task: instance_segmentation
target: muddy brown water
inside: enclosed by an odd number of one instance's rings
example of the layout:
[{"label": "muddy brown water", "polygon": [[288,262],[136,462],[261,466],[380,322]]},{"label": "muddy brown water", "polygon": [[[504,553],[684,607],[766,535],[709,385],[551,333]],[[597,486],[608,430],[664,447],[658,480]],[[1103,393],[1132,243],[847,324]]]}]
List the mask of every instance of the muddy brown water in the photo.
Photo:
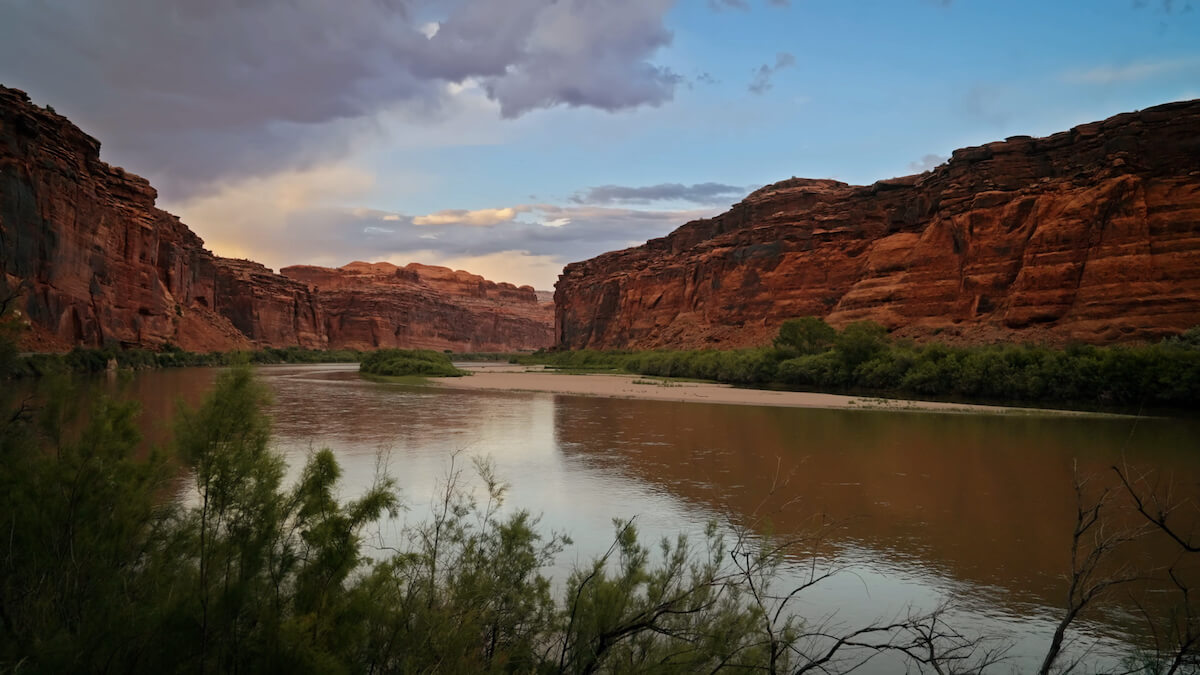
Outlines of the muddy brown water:
[{"label": "muddy brown water", "polygon": [[[540,513],[543,530],[569,533],[574,541],[552,570],[560,579],[571,566],[604,552],[612,541],[612,518],[635,518],[646,543],[683,532],[699,541],[706,523],[748,524],[778,533],[822,532],[822,541],[796,553],[780,584],[801,578],[811,557],[840,572],[793,601],[792,608],[804,619],[853,626],[951,602],[950,618],[964,631],[1000,636],[1014,645],[999,672],[1033,669],[1050,639],[1063,599],[1075,505],[1073,470],[1108,481],[1113,463],[1127,462],[1171,481],[1179,499],[1200,498],[1200,421],[1184,419],[951,414],[873,410],[825,410],[601,398],[537,393],[470,391],[365,381],[351,364],[260,367],[259,372],[273,393],[275,441],[295,468],[312,448],[333,448],[345,471],[344,497],[351,497],[373,480],[381,455],[401,486],[408,509],[399,521],[382,525],[376,540],[388,546],[406,526],[426,518],[455,452],[462,467],[473,454],[491,457],[501,478],[511,485],[506,507]],[[194,404],[212,387],[215,369],[146,371],[103,386],[141,401],[149,442],[166,443],[177,399]],[[1111,665],[1145,636],[1132,604],[1117,598],[1089,614],[1074,636],[1073,653],[1087,653],[1091,669]],[[1140,552],[1148,556],[1171,556],[1163,541],[1147,540]],[[899,664],[881,657],[860,672],[889,672]]]}]

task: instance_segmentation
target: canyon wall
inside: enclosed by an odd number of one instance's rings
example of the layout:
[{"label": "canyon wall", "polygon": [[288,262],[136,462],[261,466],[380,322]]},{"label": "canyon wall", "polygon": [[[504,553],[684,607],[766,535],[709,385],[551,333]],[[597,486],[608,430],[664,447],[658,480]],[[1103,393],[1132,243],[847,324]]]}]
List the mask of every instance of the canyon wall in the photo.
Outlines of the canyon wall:
[{"label": "canyon wall", "polygon": [[666,237],[567,266],[556,285],[556,341],[563,348],[735,347],[768,343],[784,319],[817,315],[838,326],[857,320],[875,320],[902,336],[958,342],[1024,341],[1113,343],[1153,340],[1200,324],[1200,104],[1199,100],[1163,105],[1084,125],[1044,138],[1019,137],[955,151],[949,161],[923,174],[855,186],[831,180],[790,179],[759,189],[721,216],[687,223]]},{"label": "canyon wall", "polygon": [[280,269],[282,275],[304,283],[318,295],[324,312],[324,329],[332,348],[374,349],[384,347],[410,347],[462,351],[497,351],[530,350],[553,345],[552,304],[542,302],[532,287],[493,282],[471,273],[413,263],[401,268],[388,263],[355,262],[338,269],[299,265]]},{"label": "canyon wall", "polygon": [[[22,91],[0,87],[0,269],[4,288],[18,290],[27,330],[23,338],[25,350],[66,350],[76,345],[155,348],[168,344],[199,351],[260,347],[401,346],[472,347],[479,343],[497,351],[545,346],[552,343],[552,309],[537,302],[533,291],[485,281],[476,276],[457,284],[429,280],[404,284],[386,281],[359,294],[345,286],[329,293],[330,307],[305,281],[278,274],[255,262],[217,257],[203,247],[203,241],[176,217],[155,207],[157,193],[145,179],[99,161],[100,143],[49,109],[33,105]],[[385,339],[370,340],[347,326],[368,325]],[[357,274],[345,284],[377,282],[375,278]],[[389,325],[392,319],[405,321],[403,327]],[[517,307],[505,315],[506,303]],[[413,297],[389,297],[409,292]]]}]

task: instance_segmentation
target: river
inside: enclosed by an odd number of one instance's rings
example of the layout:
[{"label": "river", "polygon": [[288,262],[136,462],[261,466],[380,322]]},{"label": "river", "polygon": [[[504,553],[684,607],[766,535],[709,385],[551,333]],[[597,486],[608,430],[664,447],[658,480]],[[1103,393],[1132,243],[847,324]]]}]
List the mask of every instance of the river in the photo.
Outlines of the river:
[{"label": "river", "polygon": [[[1150,468],[1177,486],[1176,496],[1196,498],[1200,479],[1200,422],[1186,419],[974,414],[879,410],[831,410],[606,398],[542,393],[475,391],[361,380],[354,365],[288,365],[258,369],[273,393],[274,441],[295,469],[313,448],[333,448],[345,471],[344,497],[352,497],[374,478],[381,456],[401,486],[407,509],[399,521],[382,524],[378,541],[388,546],[405,525],[425,519],[455,455],[461,468],[471,455],[491,458],[500,477],[511,485],[506,506],[540,513],[543,530],[569,533],[575,543],[559,557],[556,575],[605,551],[613,539],[613,518],[633,518],[647,543],[684,531],[700,541],[705,525],[714,520],[730,528],[747,525],[780,533],[821,532],[821,541],[797,552],[781,583],[801,579],[810,561],[839,572],[798,597],[791,606],[801,617],[853,627],[950,602],[949,618],[959,629],[999,636],[1014,644],[1000,672],[1036,667],[1061,612],[1075,512],[1073,472],[1110,482],[1113,463]],[[142,402],[150,442],[165,443],[177,398],[194,404],[212,387],[214,369],[144,371],[114,387]],[[1143,633],[1131,607],[1117,598],[1082,621],[1073,648],[1097,664],[1111,663]],[[861,672],[887,672],[897,664],[884,657]]]}]

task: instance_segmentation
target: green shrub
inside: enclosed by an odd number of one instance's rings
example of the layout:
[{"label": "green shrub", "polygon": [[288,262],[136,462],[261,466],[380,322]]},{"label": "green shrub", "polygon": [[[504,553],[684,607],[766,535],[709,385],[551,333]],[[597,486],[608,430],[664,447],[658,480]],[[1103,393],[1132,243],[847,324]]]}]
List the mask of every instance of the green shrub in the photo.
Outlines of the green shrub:
[{"label": "green shrub", "polygon": [[783,322],[774,341],[774,346],[779,349],[790,350],[793,354],[803,355],[823,352],[833,345],[838,332],[818,317],[807,316]]},{"label": "green shrub", "polygon": [[450,357],[444,353],[431,350],[415,350],[385,349],[368,354],[360,363],[360,372],[376,375],[389,376],[455,377],[468,374],[454,367]]},{"label": "green shrub", "polygon": [[880,352],[887,348],[887,332],[884,327],[876,323],[868,321],[860,321],[848,324],[837,336],[834,340],[834,351],[848,368],[853,368],[870,359]]},{"label": "green shrub", "polygon": [[904,348],[898,348],[882,352],[871,359],[859,365],[854,372],[855,381],[858,386],[876,390],[892,390],[899,389],[904,378],[920,357],[918,353],[910,349]]},{"label": "green shrub", "polygon": [[1200,350],[1200,326],[1196,326],[1176,336],[1172,336],[1164,339],[1162,344],[1167,347],[1173,347],[1187,349]]},{"label": "green shrub", "polygon": [[804,387],[838,387],[843,384],[845,371],[841,359],[831,352],[809,355],[783,361],[778,366],[778,376],[780,381],[785,384]]},{"label": "green shrub", "polygon": [[926,395],[936,394],[945,391],[947,382],[951,378],[947,376],[946,370],[938,361],[930,360],[921,360],[908,369],[900,381],[899,388],[905,391]]}]

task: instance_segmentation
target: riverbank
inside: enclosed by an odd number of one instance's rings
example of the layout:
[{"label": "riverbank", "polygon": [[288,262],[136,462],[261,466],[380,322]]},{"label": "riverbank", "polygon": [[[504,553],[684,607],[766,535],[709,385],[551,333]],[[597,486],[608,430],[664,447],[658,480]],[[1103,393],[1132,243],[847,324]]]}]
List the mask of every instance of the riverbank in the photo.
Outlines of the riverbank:
[{"label": "riverbank", "polygon": [[523,365],[540,365],[573,372],[605,372],[656,377],[685,378],[775,390],[816,391],[852,397],[927,400],[978,405],[1061,408],[1129,414],[1158,413],[1191,416],[1200,408],[1200,326],[1154,344],[1053,346],[1030,344],[951,345],[934,342],[920,343],[892,338],[883,326],[867,322],[850,323],[839,330],[812,316],[786,321],[771,346],[730,350],[580,351],[548,351],[514,359]]},{"label": "riverbank", "polygon": [[438,378],[429,380],[433,385],[455,389],[470,390],[538,392],[602,397],[713,403],[737,405],[839,409],[863,409],[917,411],[951,413],[1091,416],[1100,414],[1074,411],[897,399],[804,392],[741,388],[726,384],[659,379],[636,375],[598,373],[592,374],[566,374],[507,364],[458,364],[473,375],[465,378]]},{"label": "riverbank", "polygon": [[16,354],[9,372],[0,376],[23,378],[65,373],[85,374],[116,370],[135,370],[190,367],[224,367],[241,363],[256,365],[336,363],[356,363],[362,360],[364,352],[349,349],[335,350],[314,350],[297,347],[274,348],[270,347],[249,351],[215,352],[191,352],[169,346],[160,351],[109,348],[103,349],[79,347],[64,353],[47,353],[29,352]]}]

